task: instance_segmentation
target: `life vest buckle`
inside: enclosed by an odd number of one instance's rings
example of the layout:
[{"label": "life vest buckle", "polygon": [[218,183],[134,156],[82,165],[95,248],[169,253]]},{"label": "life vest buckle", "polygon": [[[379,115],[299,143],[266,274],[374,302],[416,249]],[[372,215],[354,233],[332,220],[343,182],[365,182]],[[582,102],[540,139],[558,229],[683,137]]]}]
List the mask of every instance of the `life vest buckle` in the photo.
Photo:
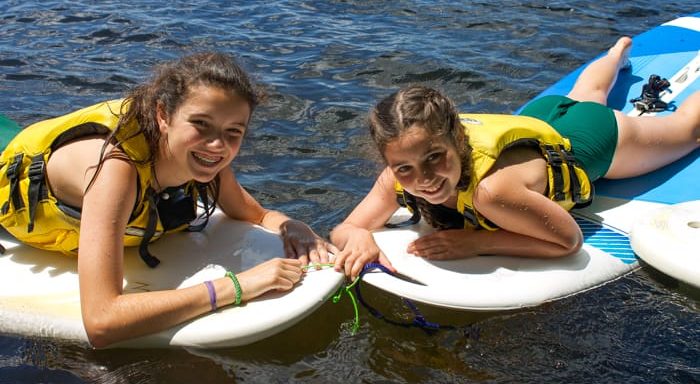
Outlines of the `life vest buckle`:
[{"label": "life vest buckle", "polygon": [[468,223],[474,227],[479,227],[479,222],[473,209],[465,205],[462,215]]},{"label": "life vest buckle", "polygon": [[32,161],[28,169],[28,176],[31,182],[32,181],[42,180],[44,176],[45,167],[45,163],[42,155],[37,155],[40,157],[37,159],[32,157]]},{"label": "life vest buckle", "polygon": [[552,186],[553,190],[552,194],[555,201],[560,201],[566,198],[564,191],[564,183],[562,166],[565,162],[562,154],[557,147],[550,145],[545,145],[543,149],[546,160],[551,166],[553,182]]},{"label": "life vest buckle", "polygon": [[28,168],[28,176],[29,180],[28,195],[29,216],[28,227],[28,233],[32,232],[34,228],[34,222],[36,211],[39,201],[47,196],[45,185],[45,163],[43,154],[39,154],[32,157],[31,162]]},{"label": "life vest buckle", "polygon": [[553,165],[560,166],[564,163],[564,159],[560,152],[553,147],[551,146],[545,146],[545,151],[547,156],[547,160]]},{"label": "life vest buckle", "polygon": [[23,153],[20,153],[16,155],[15,156],[10,164],[9,164],[6,172],[8,179],[14,179],[18,177],[19,175],[19,169],[22,163],[23,157]]},{"label": "life vest buckle", "polygon": [[14,206],[15,210],[23,209],[24,205],[19,185],[20,168],[23,162],[24,153],[19,153],[14,156],[6,171],[7,178],[10,183],[10,189],[8,201],[3,204],[1,211],[2,215],[9,213],[10,204]]}]

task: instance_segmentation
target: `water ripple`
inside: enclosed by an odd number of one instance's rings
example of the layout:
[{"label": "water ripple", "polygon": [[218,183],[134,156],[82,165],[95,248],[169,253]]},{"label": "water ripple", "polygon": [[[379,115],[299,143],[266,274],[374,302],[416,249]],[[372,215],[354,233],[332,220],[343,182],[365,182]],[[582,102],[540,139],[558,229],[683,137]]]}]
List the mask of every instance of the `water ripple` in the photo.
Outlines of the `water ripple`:
[{"label": "water ripple", "polygon": [[[509,113],[567,73],[599,54],[621,34],[634,35],[700,6],[700,1],[631,2],[549,1],[414,1],[370,2],[356,0],[243,2],[152,1],[57,1],[34,2],[5,0],[0,18],[0,111],[24,125],[106,99],[116,98],[145,78],[151,65],[195,51],[220,50],[234,54],[270,94],[268,103],[258,109],[234,167],[242,183],[264,204],[309,222],[323,236],[361,200],[381,168],[381,159],[367,136],[366,113],[378,99],[407,84],[419,83],[442,88],[464,111]],[[430,320],[464,326],[429,336],[421,330],[393,327],[362,312],[360,333],[351,335],[352,309],[348,304],[326,304],[291,329],[253,345],[221,351],[94,351],[60,342],[0,336],[0,380],[131,383],[144,382],[533,382],[700,382],[700,293],[644,266],[640,271],[598,289],[530,310],[480,314],[422,308]],[[410,315],[395,297],[370,287],[365,293],[389,316],[402,319]],[[479,339],[469,337],[465,327],[475,324],[481,329]]]}]

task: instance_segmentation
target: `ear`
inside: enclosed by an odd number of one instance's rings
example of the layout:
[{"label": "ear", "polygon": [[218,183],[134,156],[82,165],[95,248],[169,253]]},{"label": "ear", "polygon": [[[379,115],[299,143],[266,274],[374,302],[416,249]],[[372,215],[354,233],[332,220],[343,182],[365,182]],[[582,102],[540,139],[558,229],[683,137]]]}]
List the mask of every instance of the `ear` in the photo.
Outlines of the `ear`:
[{"label": "ear", "polygon": [[164,134],[167,132],[168,124],[168,118],[165,111],[163,104],[159,101],[156,105],[156,119],[159,129],[162,134]]}]

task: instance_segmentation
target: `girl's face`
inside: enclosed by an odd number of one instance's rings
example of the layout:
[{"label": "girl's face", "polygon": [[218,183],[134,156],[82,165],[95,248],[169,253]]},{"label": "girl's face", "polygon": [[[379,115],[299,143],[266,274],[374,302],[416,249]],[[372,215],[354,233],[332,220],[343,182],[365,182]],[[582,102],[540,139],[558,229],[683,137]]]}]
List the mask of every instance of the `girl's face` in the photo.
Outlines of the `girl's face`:
[{"label": "girl's face", "polygon": [[168,119],[160,106],[157,112],[159,128],[164,139],[160,154],[161,166],[157,175],[162,186],[171,185],[179,185],[191,180],[205,183],[213,180],[217,173],[229,165],[238,153],[251,115],[250,106],[243,98],[229,91],[216,87],[197,85],[191,87],[187,98]]},{"label": "girl's face", "polygon": [[447,138],[439,136],[431,136],[427,130],[418,125],[414,125],[398,138],[388,143],[385,148],[384,155],[388,165],[403,188],[413,195],[423,198],[431,204],[441,204],[457,193],[456,189],[461,173],[461,165],[458,152],[454,146]]}]

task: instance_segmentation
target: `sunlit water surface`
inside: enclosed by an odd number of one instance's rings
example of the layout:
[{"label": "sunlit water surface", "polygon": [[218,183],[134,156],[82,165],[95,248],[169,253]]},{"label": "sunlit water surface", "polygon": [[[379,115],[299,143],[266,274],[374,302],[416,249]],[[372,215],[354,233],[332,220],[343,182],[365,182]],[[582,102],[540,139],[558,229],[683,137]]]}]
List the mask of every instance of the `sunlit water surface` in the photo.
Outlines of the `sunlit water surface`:
[{"label": "sunlit water surface", "polygon": [[[270,94],[269,104],[256,111],[253,126],[234,165],[242,183],[264,204],[309,222],[323,236],[361,200],[379,170],[378,157],[366,134],[365,114],[375,101],[404,85],[418,83],[443,88],[464,111],[512,112],[553,82],[606,49],[621,34],[633,35],[684,14],[700,10],[700,1],[629,2],[555,1],[456,2],[452,1],[313,1],[221,2],[101,1],[0,1],[0,111],[24,125],[105,99],[116,98],[145,77],[153,64],[194,51],[219,50],[235,54]],[[433,334],[392,325],[361,312],[359,333],[351,334],[352,306],[347,302],[328,303],[289,330],[249,346],[214,351],[160,350],[93,350],[61,342],[0,335],[0,383],[67,383],[368,382],[448,382],[687,383],[700,381],[700,293],[645,267],[606,286],[540,307],[520,311],[480,314],[421,307],[428,319],[458,327]],[[364,295],[392,319],[409,318],[409,312],[395,297],[366,286]]]}]

